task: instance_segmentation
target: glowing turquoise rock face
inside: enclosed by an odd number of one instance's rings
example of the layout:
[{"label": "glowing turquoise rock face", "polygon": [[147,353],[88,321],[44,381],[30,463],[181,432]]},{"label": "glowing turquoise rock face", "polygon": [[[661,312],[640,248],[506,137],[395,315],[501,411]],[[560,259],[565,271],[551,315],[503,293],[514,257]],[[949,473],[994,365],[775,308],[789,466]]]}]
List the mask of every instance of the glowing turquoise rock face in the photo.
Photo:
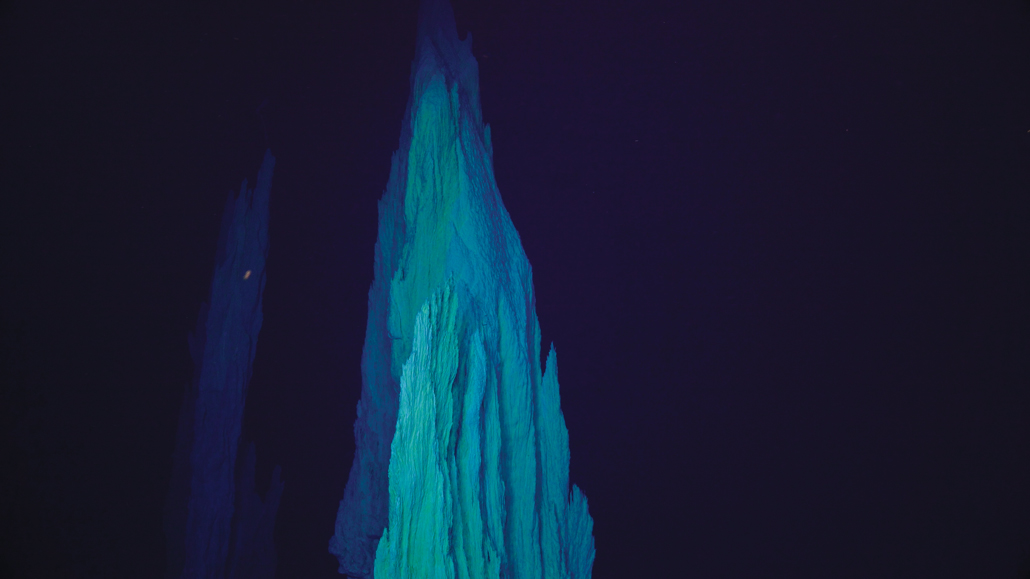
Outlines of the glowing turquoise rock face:
[{"label": "glowing turquoise rock face", "polygon": [[556,355],[552,346],[543,372],[540,366],[540,338],[530,266],[494,181],[489,127],[482,122],[478,91],[478,67],[471,53],[471,39],[458,40],[451,9],[446,2],[429,2],[422,5],[408,109],[388,184],[380,204],[379,236],[362,367],[363,385],[355,427],[356,453],[329,549],[340,559],[340,572],[356,577],[396,578],[588,578],[594,558],[592,524],[584,494],[568,482],[568,434],[560,408]]}]

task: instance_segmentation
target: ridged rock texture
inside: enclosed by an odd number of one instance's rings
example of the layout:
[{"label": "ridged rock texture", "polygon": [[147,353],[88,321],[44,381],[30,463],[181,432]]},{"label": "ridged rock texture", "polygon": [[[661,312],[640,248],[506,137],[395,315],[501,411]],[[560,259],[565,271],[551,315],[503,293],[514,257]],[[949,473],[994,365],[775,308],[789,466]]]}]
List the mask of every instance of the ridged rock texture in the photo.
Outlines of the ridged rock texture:
[{"label": "ridged rock texture", "polygon": [[493,174],[490,129],[482,121],[478,89],[478,66],[471,52],[471,36],[460,42],[448,2],[429,0],[420,9],[416,55],[411,74],[411,93],[387,187],[379,204],[379,229],[362,367],[362,392],[354,427],[356,451],[329,550],[339,558],[340,572],[358,578],[440,578],[577,579],[590,577],[594,556],[592,525],[585,496],[574,485],[570,492],[568,435],[560,407],[556,355],[552,346],[543,372],[540,363],[540,337],[530,268],[518,235],[501,200]]},{"label": "ridged rock texture", "polygon": [[169,579],[272,579],[275,571],[276,559],[272,536],[275,517],[283,487],[278,466],[273,472],[271,485],[263,501],[256,492],[254,483],[255,453],[252,443],[247,450],[238,482],[235,476],[246,395],[262,321],[262,296],[265,283],[265,261],[268,249],[268,221],[271,180],[275,160],[270,151],[265,154],[255,189],[249,189],[245,179],[237,198],[230,192],[223,216],[209,301],[202,307],[195,332],[190,337],[190,349],[194,364],[194,381],[187,386],[179,421],[171,487],[166,505],[165,518]]}]

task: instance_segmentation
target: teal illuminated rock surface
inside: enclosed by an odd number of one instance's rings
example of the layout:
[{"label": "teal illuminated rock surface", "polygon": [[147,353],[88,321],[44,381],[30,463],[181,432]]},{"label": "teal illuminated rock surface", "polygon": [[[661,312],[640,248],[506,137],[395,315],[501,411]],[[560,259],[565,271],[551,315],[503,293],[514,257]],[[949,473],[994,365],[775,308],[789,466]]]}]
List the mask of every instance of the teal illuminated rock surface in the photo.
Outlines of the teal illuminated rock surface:
[{"label": "teal illuminated rock surface", "polygon": [[527,578],[586,578],[590,575],[595,551],[585,495],[568,481],[568,435],[560,407],[556,355],[552,347],[544,371],[540,365],[540,337],[530,268],[518,235],[501,200],[493,175],[490,130],[482,121],[478,90],[478,66],[471,53],[471,37],[460,42],[448,3],[430,1],[421,6],[416,55],[411,74],[411,94],[388,184],[379,205],[379,229],[362,367],[363,384],[355,430],[356,452],[329,549],[340,560],[340,572],[354,577]]}]

